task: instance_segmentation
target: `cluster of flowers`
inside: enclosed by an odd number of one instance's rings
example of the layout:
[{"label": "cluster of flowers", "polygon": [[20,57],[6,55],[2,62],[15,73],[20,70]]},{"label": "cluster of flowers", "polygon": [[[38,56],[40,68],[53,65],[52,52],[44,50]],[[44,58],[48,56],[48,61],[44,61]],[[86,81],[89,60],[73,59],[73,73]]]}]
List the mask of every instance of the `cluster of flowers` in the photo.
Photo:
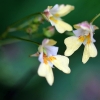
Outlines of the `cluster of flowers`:
[{"label": "cluster of flowers", "polygon": [[[65,56],[69,56],[70,56],[83,44],[85,46],[82,59],[82,62],[85,63],[89,60],[90,57],[96,57],[97,55],[97,50],[94,44],[95,40],[96,41],[93,37],[94,33],[94,31],[99,28],[98,27],[94,25],[93,26],[91,21],[91,23],[89,23],[86,21],[83,22],[75,25],[74,24],[74,28],[77,29],[73,31],[74,35],[75,36],[71,36],[65,39],[64,42],[67,48],[65,51],[64,56],[62,55],[57,55],[58,49],[58,47],[54,46],[52,46],[56,44],[56,41],[52,39],[45,39],[43,40],[41,45],[38,48],[38,52],[32,55],[33,56],[38,56],[38,59],[41,63],[38,70],[38,75],[42,77],[45,77],[50,86],[51,85],[52,85],[54,81],[54,78],[52,70],[54,64],[57,68],[67,74],[69,74],[71,71],[69,67],[69,58]],[[73,10],[74,10],[74,6],[68,5],[60,5],[56,4],[54,7],[50,6],[45,10],[44,10],[43,14],[48,21],[50,22],[52,26],[55,26],[56,30],[60,33],[64,33],[66,31],[71,31],[73,30],[72,26],[62,20],[60,17],[64,16],[69,13]]]}]

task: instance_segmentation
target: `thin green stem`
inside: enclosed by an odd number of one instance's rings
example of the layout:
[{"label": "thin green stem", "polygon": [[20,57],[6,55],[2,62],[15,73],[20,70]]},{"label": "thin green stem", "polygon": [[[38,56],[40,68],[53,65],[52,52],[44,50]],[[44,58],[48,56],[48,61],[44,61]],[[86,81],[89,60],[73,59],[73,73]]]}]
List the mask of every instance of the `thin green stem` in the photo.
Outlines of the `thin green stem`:
[{"label": "thin green stem", "polygon": [[94,17],[91,21],[92,24],[99,16],[100,18],[100,13]]},{"label": "thin green stem", "polygon": [[31,14],[17,21],[12,24],[2,33],[1,38],[5,38],[7,35],[9,31],[9,29],[15,26],[23,21],[28,19],[36,15],[40,15],[38,14],[42,15],[41,14],[40,12],[32,14]]},{"label": "thin green stem", "polygon": [[36,42],[31,40],[25,39],[19,37],[13,36],[9,36],[9,38],[12,38],[25,41],[33,43],[39,46],[40,44]]},{"label": "thin green stem", "polygon": [[35,15],[42,14],[39,12],[37,13],[31,14],[21,19],[16,22],[15,22],[11,25],[9,26],[12,27],[20,23],[25,20],[34,16]]},{"label": "thin green stem", "polygon": [[[0,41],[0,46],[1,46],[14,43],[21,41],[21,40],[13,38],[6,38],[8,39],[4,39]],[[34,38],[33,36],[34,39],[37,38],[45,36],[42,34],[34,34]],[[25,36],[22,38],[29,38],[29,36]]]}]

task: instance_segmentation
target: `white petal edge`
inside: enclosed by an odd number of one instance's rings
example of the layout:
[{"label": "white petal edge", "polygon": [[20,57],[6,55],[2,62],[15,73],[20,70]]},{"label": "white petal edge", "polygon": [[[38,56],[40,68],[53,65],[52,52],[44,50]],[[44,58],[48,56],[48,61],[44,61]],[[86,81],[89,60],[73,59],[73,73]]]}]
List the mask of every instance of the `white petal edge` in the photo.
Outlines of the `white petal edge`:
[{"label": "white petal edge", "polygon": [[64,54],[66,55],[64,56],[70,56],[81,46],[82,42],[78,40],[80,39],[79,38],[75,36],[70,36],[72,37],[69,37],[64,40],[65,46],[66,44],[67,49],[66,49]]},{"label": "white petal edge", "polygon": [[54,78],[52,69],[48,64],[42,63],[41,63],[38,69],[38,75],[42,77],[45,77],[49,85],[52,86],[53,82],[54,82]]},{"label": "white petal edge", "polygon": [[54,65],[56,67],[60,70],[64,72],[65,73],[69,74],[71,71],[69,67],[69,58],[61,55],[56,55],[58,56],[52,56],[56,58],[56,59],[51,61]]},{"label": "white petal edge", "polygon": [[42,64],[43,60],[43,53],[42,51],[39,55],[38,59]]}]

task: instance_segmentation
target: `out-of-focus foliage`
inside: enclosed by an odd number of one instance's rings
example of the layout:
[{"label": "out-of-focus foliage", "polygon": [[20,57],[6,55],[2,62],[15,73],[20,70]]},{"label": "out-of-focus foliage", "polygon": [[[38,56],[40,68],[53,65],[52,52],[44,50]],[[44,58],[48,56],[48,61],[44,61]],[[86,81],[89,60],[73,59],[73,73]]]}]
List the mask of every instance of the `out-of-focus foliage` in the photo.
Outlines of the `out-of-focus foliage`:
[{"label": "out-of-focus foliage", "polygon": [[[100,44],[99,46],[100,40],[99,38],[100,34],[100,29],[95,32],[94,38],[96,39],[96,43],[95,44],[97,48],[98,52],[98,56],[95,58],[90,58],[88,62],[85,64],[83,64],[81,58],[82,58],[83,46],[70,57],[69,56],[70,62],[71,74],[67,75],[63,73],[55,68],[53,69],[55,78],[55,81],[52,87],[48,85],[45,79],[37,75],[37,71],[39,64],[39,62],[37,58],[30,58],[29,56],[37,51],[37,46],[31,43],[20,41],[14,40],[12,44],[10,40],[8,44],[2,45],[0,43],[0,100],[53,100],[100,100],[100,54],[99,56],[100,48]],[[64,17],[64,20],[72,25],[84,21],[91,21],[91,19],[99,13],[100,13],[100,1],[98,0],[66,0],[34,0],[1,0],[0,3],[0,26],[1,26],[0,30],[0,34],[2,34],[7,27],[14,22],[30,14],[37,12],[42,12],[48,6],[52,6],[56,4],[70,4],[75,6],[75,10],[71,12],[71,13]],[[69,35],[56,33],[52,38],[58,41],[57,46],[59,46],[59,54],[64,54],[65,49],[64,40]],[[44,36],[35,36],[34,34],[33,38],[35,42],[36,41],[40,43],[46,37]],[[16,32],[9,33],[16,36],[26,36],[28,35],[23,32],[20,31]],[[100,18],[99,18],[93,23],[99,27],[100,27]],[[46,22],[42,24],[41,24],[40,28],[42,27],[46,27],[51,24],[47,22]],[[38,34],[40,35],[43,33],[41,28]]]}]

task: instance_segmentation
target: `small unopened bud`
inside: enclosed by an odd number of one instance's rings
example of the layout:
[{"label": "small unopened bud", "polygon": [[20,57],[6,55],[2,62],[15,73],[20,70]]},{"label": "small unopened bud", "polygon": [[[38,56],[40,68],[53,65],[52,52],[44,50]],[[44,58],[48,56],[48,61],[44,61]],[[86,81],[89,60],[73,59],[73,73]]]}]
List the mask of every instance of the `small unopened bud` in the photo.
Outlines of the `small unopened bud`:
[{"label": "small unopened bud", "polygon": [[34,24],[30,25],[32,26],[26,28],[26,32],[30,34],[34,33],[35,32],[38,30],[38,25]]},{"label": "small unopened bud", "polygon": [[49,27],[43,29],[44,35],[48,37],[52,37],[53,36],[55,32],[55,28],[53,26],[49,26]]},{"label": "small unopened bud", "polygon": [[33,22],[36,23],[42,23],[43,21],[43,17],[42,16],[38,16],[34,18]]}]

